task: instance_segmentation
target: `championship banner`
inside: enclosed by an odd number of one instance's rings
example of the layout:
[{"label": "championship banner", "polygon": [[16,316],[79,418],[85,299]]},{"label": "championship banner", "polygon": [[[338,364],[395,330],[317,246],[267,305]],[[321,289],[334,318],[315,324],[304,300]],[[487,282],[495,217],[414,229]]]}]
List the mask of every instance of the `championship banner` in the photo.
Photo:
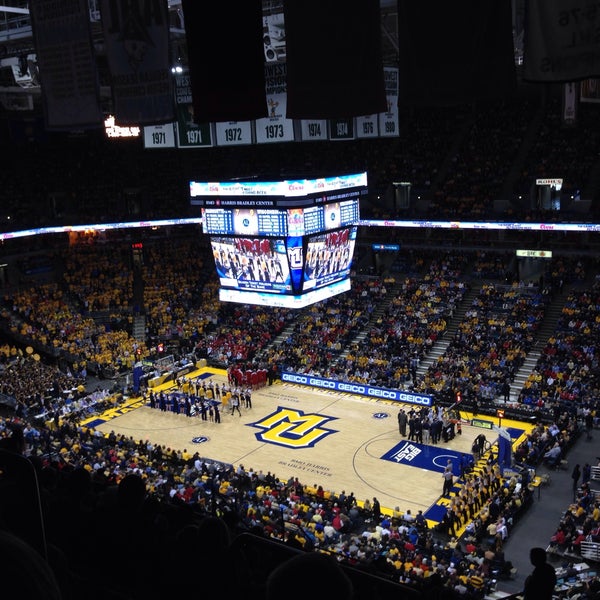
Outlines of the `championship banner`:
[{"label": "championship banner", "polygon": [[328,138],[327,120],[312,119],[314,120],[301,120],[300,125],[301,137],[302,141],[311,141],[322,140],[326,141]]},{"label": "championship banner", "polygon": [[143,130],[144,136],[144,149],[163,148],[176,148],[175,139],[174,124],[171,123],[156,125],[144,126]]},{"label": "championship banner", "polygon": [[356,117],[356,137],[360,139],[363,138],[374,138],[379,137],[378,116],[376,113],[375,115],[361,116]]},{"label": "championship banner", "polygon": [[257,119],[255,124],[256,138],[256,143],[286,142],[295,140],[293,119],[286,119],[287,99],[287,86],[286,82],[287,66],[285,62],[279,63],[266,63],[265,68],[266,98],[268,109],[268,117]]},{"label": "championship banner", "polygon": [[213,145],[211,133],[211,127],[209,123],[198,124],[195,120],[194,109],[192,101],[191,81],[189,76],[185,75],[179,75],[175,77],[175,98],[177,117],[177,131],[178,147],[185,148],[204,147],[208,147]]},{"label": "championship banner", "polygon": [[111,77],[115,118],[120,125],[129,124],[137,125],[166,123],[174,120],[173,89],[169,60],[169,24],[167,0],[157,0],[151,4],[155,10],[147,10],[146,3],[141,0],[131,0],[127,2],[115,2],[111,0],[102,0],[100,5],[106,50]]},{"label": "championship banner", "polygon": [[260,144],[278,142],[290,142],[295,140],[293,120],[285,118],[287,100],[287,96],[284,92],[280,93],[267,95],[267,104],[269,108],[269,118],[257,119],[255,123],[256,139],[256,143]]},{"label": "championship banner", "polygon": [[102,126],[103,116],[100,104],[98,81],[90,28],[89,9],[87,0],[76,0],[66,3],[58,3],[54,0],[30,0],[29,5],[34,41],[42,86],[42,97],[46,126],[47,130],[67,130],[77,128],[98,128]]},{"label": "championship banner", "polygon": [[496,100],[512,96],[517,84],[514,50],[513,29],[513,18],[510,0],[481,0],[465,2],[441,2],[437,0],[397,0],[398,12],[399,101],[402,106],[444,106],[471,103],[480,100]]},{"label": "championship banner", "polygon": [[527,6],[524,33],[523,80],[535,82],[570,82],[592,77],[600,76],[600,36],[596,35],[599,19],[599,13],[594,5],[585,0],[530,0]]},{"label": "championship banner", "polygon": [[215,140],[217,146],[223,146],[246,145],[252,144],[253,140],[252,134],[254,121],[233,121],[231,122],[217,122],[214,124],[215,130]]},{"label": "championship banner", "polygon": [[213,145],[210,124],[199,124],[194,121],[194,112],[192,104],[179,104],[177,107],[177,145],[180,148],[209,147]]},{"label": "championship banner", "polygon": [[333,119],[329,120],[329,138],[331,141],[336,140],[351,140],[355,138],[354,119],[352,118],[341,118],[337,119]]},{"label": "championship banner", "polygon": [[379,137],[394,137],[398,136],[400,132],[399,122],[398,99],[399,92],[398,87],[399,72],[398,68],[392,67],[386,67],[384,70],[384,75],[387,103],[387,111],[379,114]]}]

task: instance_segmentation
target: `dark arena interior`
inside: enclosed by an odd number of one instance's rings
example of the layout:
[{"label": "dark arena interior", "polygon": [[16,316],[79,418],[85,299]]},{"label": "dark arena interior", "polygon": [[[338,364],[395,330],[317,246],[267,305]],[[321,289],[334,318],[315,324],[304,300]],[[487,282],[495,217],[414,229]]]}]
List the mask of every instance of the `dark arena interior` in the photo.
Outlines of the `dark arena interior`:
[{"label": "dark arena interior", "polygon": [[600,11],[577,0],[486,0],[461,6],[403,0],[366,0],[355,7],[338,0],[256,0],[212,6],[197,1],[13,0],[0,7],[0,196],[0,550],[8,581],[22,598],[127,600],[202,595],[209,588],[243,598],[464,599],[600,598],[600,236],[600,77],[597,32]]}]

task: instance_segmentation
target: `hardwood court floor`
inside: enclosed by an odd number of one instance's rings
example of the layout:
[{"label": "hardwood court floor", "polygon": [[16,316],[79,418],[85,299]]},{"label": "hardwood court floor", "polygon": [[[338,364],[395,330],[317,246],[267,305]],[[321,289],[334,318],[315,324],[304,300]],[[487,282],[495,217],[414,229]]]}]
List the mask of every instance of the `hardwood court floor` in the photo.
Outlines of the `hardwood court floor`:
[{"label": "hardwood court floor", "polygon": [[[251,409],[241,408],[242,416],[230,414],[229,406],[222,407],[220,424],[151,408],[140,401],[131,408],[118,409],[89,422],[106,434],[112,430],[138,440],[149,440],[153,443],[198,454],[202,457],[271,473],[283,480],[296,476],[305,485],[321,484],[325,490],[353,492],[358,500],[378,498],[383,508],[426,512],[439,501],[443,482],[440,470],[431,470],[432,460],[436,467],[444,468],[449,456],[454,459],[462,453],[470,453],[474,437],[483,432],[493,444],[498,435],[463,422],[462,433],[448,442],[421,449],[424,457],[431,452],[430,463],[419,461],[412,465],[381,457],[407,444],[398,431],[397,415],[400,405],[396,402],[316,389],[287,383],[278,383],[253,391]],[[224,371],[204,368],[186,376],[208,378],[223,384],[226,380]],[[175,390],[171,382],[156,389]],[[522,424],[513,424],[523,429],[528,427]]]}]

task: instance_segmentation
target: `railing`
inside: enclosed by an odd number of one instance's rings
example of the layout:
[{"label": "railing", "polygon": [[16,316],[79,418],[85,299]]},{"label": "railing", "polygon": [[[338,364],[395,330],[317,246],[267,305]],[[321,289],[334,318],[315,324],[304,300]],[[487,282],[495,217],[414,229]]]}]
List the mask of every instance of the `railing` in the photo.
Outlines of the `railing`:
[{"label": "railing", "polygon": [[600,543],[586,540],[581,542],[581,557],[594,562],[600,562]]}]

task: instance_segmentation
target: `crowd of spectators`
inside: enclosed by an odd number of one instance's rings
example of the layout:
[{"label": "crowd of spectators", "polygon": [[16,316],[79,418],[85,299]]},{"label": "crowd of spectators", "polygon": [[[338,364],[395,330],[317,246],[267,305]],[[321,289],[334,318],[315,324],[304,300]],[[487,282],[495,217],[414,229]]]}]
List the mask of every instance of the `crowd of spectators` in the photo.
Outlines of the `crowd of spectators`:
[{"label": "crowd of spectators", "polygon": [[[511,572],[501,545],[531,498],[527,480],[499,477],[492,460],[466,476],[438,530],[399,510],[380,514],[367,499],[237,467],[114,434],[105,437],[77,424],[77,418],[111,404],[105,393],[85,391],[87,369],[129,371],[136,360],[154,359],[155,348],[131,335],[134,317],[143,312],[149,342],[175,341],[179,349],[218,364],[266,365],[390,387],[408,386],[440,397],[457,390],[487,402],[499,397],[531,348],[548,302],[557,302],[565,285],[577,284],[566,298],[561,319],[518,399],[552,414],[550,427],[538,424],[516,452],[526,474],[555,445],[563,457],[577,435],[581,412],[598,410],[598,286],[584,287],[588,274],[583,259],[554,258],[540,281],[531,287],[514,283],[514,252],[402,250],[392,276],[354,277],[352,291],[301,312],[220,304],[206,243],[199,239],[160,240],[144,245],[143,264],[131,264],[130,240],[59,248],[41,264],[32,257],[19,265],[29,282],[39,270],[58,269],[58,279],[38,285],[18,285],[5,293],[1,316],[11,335],[49,349],[50,366],[9,344],[2,348],[0,394],[15,401],[14,416],[0,423],[1,446],[29,456],[38,477],[53,569],[64,597],[135,599],[157,594],[196,594],[199,583],[192,574],[199,563],[228,593],[264,597],[266,577],[257,577],[258,564],[280,559],[266,542],[275,541],[293,550],[315,550],[335,556],[338,562],[425,594],[481,598],[493,579]],[[254,176],[287,177],[286,165],[297,165],[293,175],[368,170],[371,193],[361,209],[363,218],[394,218],[418,209],[417,195],[433,195],[427,214],[432,218],[489,218],[510,173],[535,111],[541,116],[540,134],[526,155],[512,195],[528,197],[535,177],[563,177],[568,195],[583,189],[596,156],[597,127],[582,141],[578,131],[559,126],[560,106],[554,101],[541,106],[445,108],[421,114],[416,108],[403,122],[400,139],[348,142],[331,151],[330,144],[263,145],[244,155],[244,168]],[[44,225],[190,216],[188,180],[240,177],[239,148],[212,148],[209,159],[196,153],[141,153],[135,141],[108,145],[106,140],[83,137],[64,143],[56,135],[45,145],[17,146],[6,158],[1,230]],[[584,483],[562,520],[551,545],[572,551],[598,528],[598,507]],[[37,537],[25,524],[32,524],[10,470],[3,469],[1,522],[34,543]],[[476,298],[443,356],[419,379],[414,369],[443,335],[459,304],[477,284]],[[449,237],[445,231],[412,234],[419,244],[489,244],[491,232],[481,231]],[[415,201],[399,210],[390,194],[391,181],[411,180]],[[558,218],[526,203],[509,208],[511,216]],[[31,416],[52,415],[50,425],[32,424]],[[528,234],[508,231],[503,239],[528,241]],[[14,175],[30,164],[45,166],[20,177]],[[592,107],[581,107],[584,124],[593,118]],[[14,522],[5,523],[6,508],[16,509]],[[577,242],[560,233],[559,244]],[[551,233],[538,243],[555,241]],[[239,542],[248,533],[255,542]]]},{"label": "crowd of spectators", "polygon": [[[382,387],[404,388],[415,383],[415,367],[425,358],[436,341],[444,335],[448,320],[463,297],[468,285],[459,279],[449,266],[456,257],[448,254],[444,257],[432,260],[426,273],[419,277],[408,277],[398,282],[392,280],[386,286],[386,302],[382,313],[369,322],[364,338],[359,341],[353,340],[347,352],[331,364],[324,374],[333,378],[359,382]],[[297,365],[288,366],[295,370]],[[408,266],[408,272],[412,271],[412,267]]]},{"label": "crowd of spectators", "polygon": [[[341,172],[367,171],[371,192],[361,208],[364,217],[383,219],[418,214],[434,219],[470,219],[511,218],[553,221],[573,211],[571,196],[581,196],[597,158],[596,105],[581,103],[577,126],[561,126],[562,114],[559,89],[553,94],[518,93],[513,99],[465,106],[416,108],[401,112],[398,138],[359,139],[342,143],[316,142],[256,145],[250,154],[245,147],[215,147],[199,152],[181,152],[176,149],[144,150],[140,139],[106,139],[101,131],[74,136],[55,132],[36,139],[36,143],[15,140],[7,157],[1,188],[5,191],[0,220],[2,232],[41,226],[130,221],[199,216],[189,205],[189,180],[227,180],[246,176],[256,179],[312,177]],[[531,198],[536,177],[563,178],[563,205],[560,211],[546,209]],[[410,182],[412,191],[407,207],[396,204],[392,182],[396,181]],[[494,201],[503,195],[507,195],[501,214]],[[593,220],[593,215],[580,214],[578,220]]]},{"label": "crowd of spectators", "polygon": [[582,557],[581,546],[583,541],[591,540],[597,543],[599,539],[600,523],[600,504],[595,493],[591,488],[589,478],[581,483],[574,495],[573,502],[566,507],[554,532],[549,541],[549,551],[555,554],[574,557]]},{"label": "crowd of spectators", "polygon": [[[543,102],[541,114],[542,120],[533,142],[528,149],[513,189],[514,194],[528,197],[535,179],[559,177],[563,179],[562,197],[566,205],[560,208],[569,210],[569,206],[575,198],[579,199],[587,183],[587,175],[593,167],[597,159],[597,151],[599,140],[599,135],[594,125],[597,121],[597,108],[589,103],[579,103],[577,117],[578,123],[575,127],[562,123],[563,115],[561,98],[550,96]],[[581,131],[591,128],[590,135],[581,136]]]},{"label": "crowd of spectators", "polygon": [[[145,245],[144,264],[138,273],[125,259],[128,241],[88,245],[82,253],[77,245],[60,251],[62,268],[55,281],[5,290],[2,314],[7,331],[46,347],[51,356],[68,356],[71,372],[129,372],[136,361],[156,359],[158,344],[174,344],[177,353],[195,355],[223,368],[238,361],[262,368],[310,372],[324,376],[386,387],[409,387],[445,400],[460,390],[465,398],[486,402],[502,397],[532,346],[549,302],[558,301],[566,281],[588,306],[580,309],[570,297],[563,310],[570,318],[558,327],[567,331],[558,344],[556,335],[549,338],[538,364],[520,393],[519,403],[536,407],[558,394],[568,401],[587,389],[593,395],[595,388],[594,322],[595,290],[582,291],[587,271],[582,261],[563,256],[553,259],[540,281],[527,284],[509,279],[504,253],[486,271],[499,277],[482,281],[482,265],[490,261],[482,251],[448,250],[421,254],[412,250],[402,252],[404,272],[396,271],[393,276],[354,275],[351,291],[300,311],[277,309],[218,302],[216,277],[205,266],[208,249],[196,238],[157,240]],[[474,297],[444,353],[417,380],[415,371],[437,341],[445,337],[447,325],[469,289]],[[122,281],[142,282],[137,312],[131,299],[111,305],[106,299],[120,297],[121,291],[112,292],[110,282],[94,264],[106,265],[112,274],[118,272],[115,288],[122,288]],[[131,325],[138,311],[145,316],[145,339],[134,338]],[[100,287],[105,310],[90,310],[98,301]],[[553,366],[558,351],[563,366]],[[573,377],[565,377],[563,370],[574,371]],[[572,316],[585,310],[584,319]],[[98,288],[96,278],[106,283]]]},{"label": "crowd of spectators", "polygon": [[435,392],[453,397],[459,389],[467,399],[474,397],[483,402],[493,400],[501,395],[504,381],[512,381],[534,343],[536,330],[544,317],[545,298],[538,288],[521,287],[517,284],[511,285],[489,283],[483,284],[459,325],[458,330],[443,354],[428,370],[416,388],[424,392]]},{"label": "crowd of spectators", "polygon": [[486,219],[493,211],[494,200],[500,196],[514,157],[523,143],[537,109],[530,99],[521,99],[518,104],[518,111],[515,103],[497,104],[491,109],[487,106],[476,106],[460,138],[460,143],[450,158],[451,165],[443,179],[438,183],[431,203],[427,210],[428,218],[454,220],[468,214],[472,220]]},{"label": "crowd of spectators", "polygon": [[[80,597],[84,588],[91,597],[133,599],[171,590],[191,591],[198,586],[194,578],[179,577],[182,562],[205,566],[199,559],[212,551],[215,573],[229,574],[220,582],[233,592],[261,599],[266,584],[265,565],[283,563],[289,550],[322,552],[335,557],[339,564],[400,586],[397,592],[446,593],[447,597],[481,599],[497,578],[510,576],[511,563],[503,555],[502,546],[522,507],[526,508],[532,489],[513,478],[504,479],[491,454],[483,458],[451,500],[449,512],[453,517],[434,530],[419,512],[382,509],[376,499],[358,499],[350,492],[325,490],[317,483],[309,484],[238,465],[229,465],[178,449],[174,449],[113,432],[106,435],[62,417],[48,427],[15,417],[0,420],[0,447],[26,456],[33,465],[37,476],[44,527],[45,550],[65,597]],[[12,485],[23,473],[12,471],[5,455],[0,453],[2,495],[0,517],[4,528],[39,546],[38,519],[31,517],[31,502],[20,502],[28,488]],[[102,569],[108,555],[127,556],[127,567]],[[147,567],[159,558],[162,567],[148,577]],[[220,550],[228,557],[225,564],[217,564]],[[468,532],[462,541],[457,534],[463,528]],[[242,551],[249,546],[253,553],[252,559]]]},{"label": "crowd of spectators", "polygon": [[598,295],[600,291],[600,279],[593,286],[571,291],[566,299],[554,333],[546,342],[536,366],[528,378],[521,393],[521,398],[524,403],[533,403],[550,399],[577,403],[581,408],[595,401],[599,398],[600,383],[598,376],[598,359],[597,346],[599,338],[598,303]]},{"label": "crowd of spectators", "polygon": [[[115,517],[120,482],[130,475],[141,477],[145,492],[160,508],[151,503],[151,523],[164,522],[164,509],[177,524],[161,532],[162,549],[193,532],[180,530],[180,507],[196,528],[206,517],[219,515],[236,531],[259,533],[261,538],[273,539],[295,548],[316,549],[334,554],[345,564],[358,566],[423,592],[433,581],[452,592],[469,594],[477,599],[493,579],[510,571],[509,561],[503,560],[502,544],[518,516],[528,505],[530,489],[527,483],[498,477],[492,465],[466,479],[459,493],[452,497],[449,514],[439,530],[412,525],[411,515],[370,514],[368,499],[354,499],[346,508],[351,523],[357,511],[360,525],[342,531],[345,520],[337,492],[328,498],[318,484],[312,486],[274,479],[268,487],[259,473],[238,473],[231,466],[203,460],[169,448],[154,448],[145,441],[109,436],[106,439],[68,419],[68,412],[59,412],[53,427],[32,426],[23,416],[16,422],[23,427],[45,485],[48,478],[53,492],[76,484],[70,477],[81,478],[77,485],[85,485],[85,503],[76,510],[103,509]],[[378,278],[359,279],[350,293],[305,311],[300,326],[280,347],[296,348],[307,331],[323,339],[322,351],[331,362],[347,341],[363,328],[392,327],[398,305],[415,308],[415,320],[401,323],[409,341],[425,336],[417,327],[431,324],[428,335],[435,334],[437,307],[443,307],[444,318],[450,318],[466,287],[460,283],[469,262],[464,253],[449,254],[429,262],[420,279],[400,278],[400,285],[392,292],[395,282]],[[513,337],[521,326],[528,337],[530,324],[539,321],[539,307],[544,300],[536,287],[483,283],[472,309],[479,320],[497,318],[499,310],[516,325]],[[244,342],[256,320],[260,324],[260,311],[236,305],[219,314],[213,331],[198,331],[198,339],[209,343],[230,332],[231,338]],[[468,314],[465,322],[477,329],[478,336],[469,340],[497,348],[493,368],[502,368],[514,343],[506,344],[501,338],[507,321],[500,328],[487,322],[483,329]],[[47,304],[66,313],[65,303],[55,301],[61,298],[58,288],[44,284],[27,302],[24,290],[18,292],[19,303],[47,320],[57,322],[49,309],[38,308]],[[98,543],[92,546],[97,554],[87,556],[66,556],[80,578],[107,550],[106,532],[94,532]],[[585,320],[593,320],[595,288],[576,297],[587,302],[586,308],[569,299],[565,306],[576,322],[585,310]],[[108,579],[104,592],[136,595],[124,574]],[[577,434],[572,423],[560,422],[560,405],[556,402],[556,414],[552,414],[560,433],[557,439],[566,444]],[[540,424],[525,446],[529,449],[523,463],[532,464],[537,455],[529,454],[539,434],[541,440],[553,435],[554,425],[547,429]],[[7,346],[5,353],[7,370],[32,359]],[[186,270],[181,268],[165,288],[166,299],[175,289],[185,290]],[[67,555],[79,544],[66,544],[61,534],[53,530],[50,539]],[[81,409],[81,404],[64,397],[63,390],[51,392],[56,403]],[[290,323],[277,311],[271,314],[282,326]],[[401,369],[401,377],[412,377],[410,362]],[[80,373],[67,375],[66,384],[72,393],[73,381]],[[380,305],[390,303],[389,313],[374,314]],[[476,500],[471,482],[486,492]],[[5,437],[12,437],[14,423],[6,422]],[[194,294],[179,294],[184,307]],[[313,519],[321,505],[330,512]],[[396,348],[384,360],[404,353]],[[27,313],[23,308],[18,313],[26,324]],[[485,352],[478,352],[483,362],[490,359]],[[376,367],[368,365],[370,382]],[[151,298],[156,299],[158,286],[154,284]],[[468,367],[476,372],[480,367],[472,362]],[[29,386],[36,386],[28,369]],[[545,409],[552,410],[555,403],[549,400]],[[310,368],[324,368],[317,360]],[[78,585],[90,572],[70,585]],[[457,371],[454,366],[442,379]],[[22,396],[27,405],[31,400],[28,395]],[[415,347],[406,347],[411,357]],[[233,314],[233,322],[222,317]],[[85,295],[78,286],[80,301]],[[99,494],[88,496],[90,488]]]}]

